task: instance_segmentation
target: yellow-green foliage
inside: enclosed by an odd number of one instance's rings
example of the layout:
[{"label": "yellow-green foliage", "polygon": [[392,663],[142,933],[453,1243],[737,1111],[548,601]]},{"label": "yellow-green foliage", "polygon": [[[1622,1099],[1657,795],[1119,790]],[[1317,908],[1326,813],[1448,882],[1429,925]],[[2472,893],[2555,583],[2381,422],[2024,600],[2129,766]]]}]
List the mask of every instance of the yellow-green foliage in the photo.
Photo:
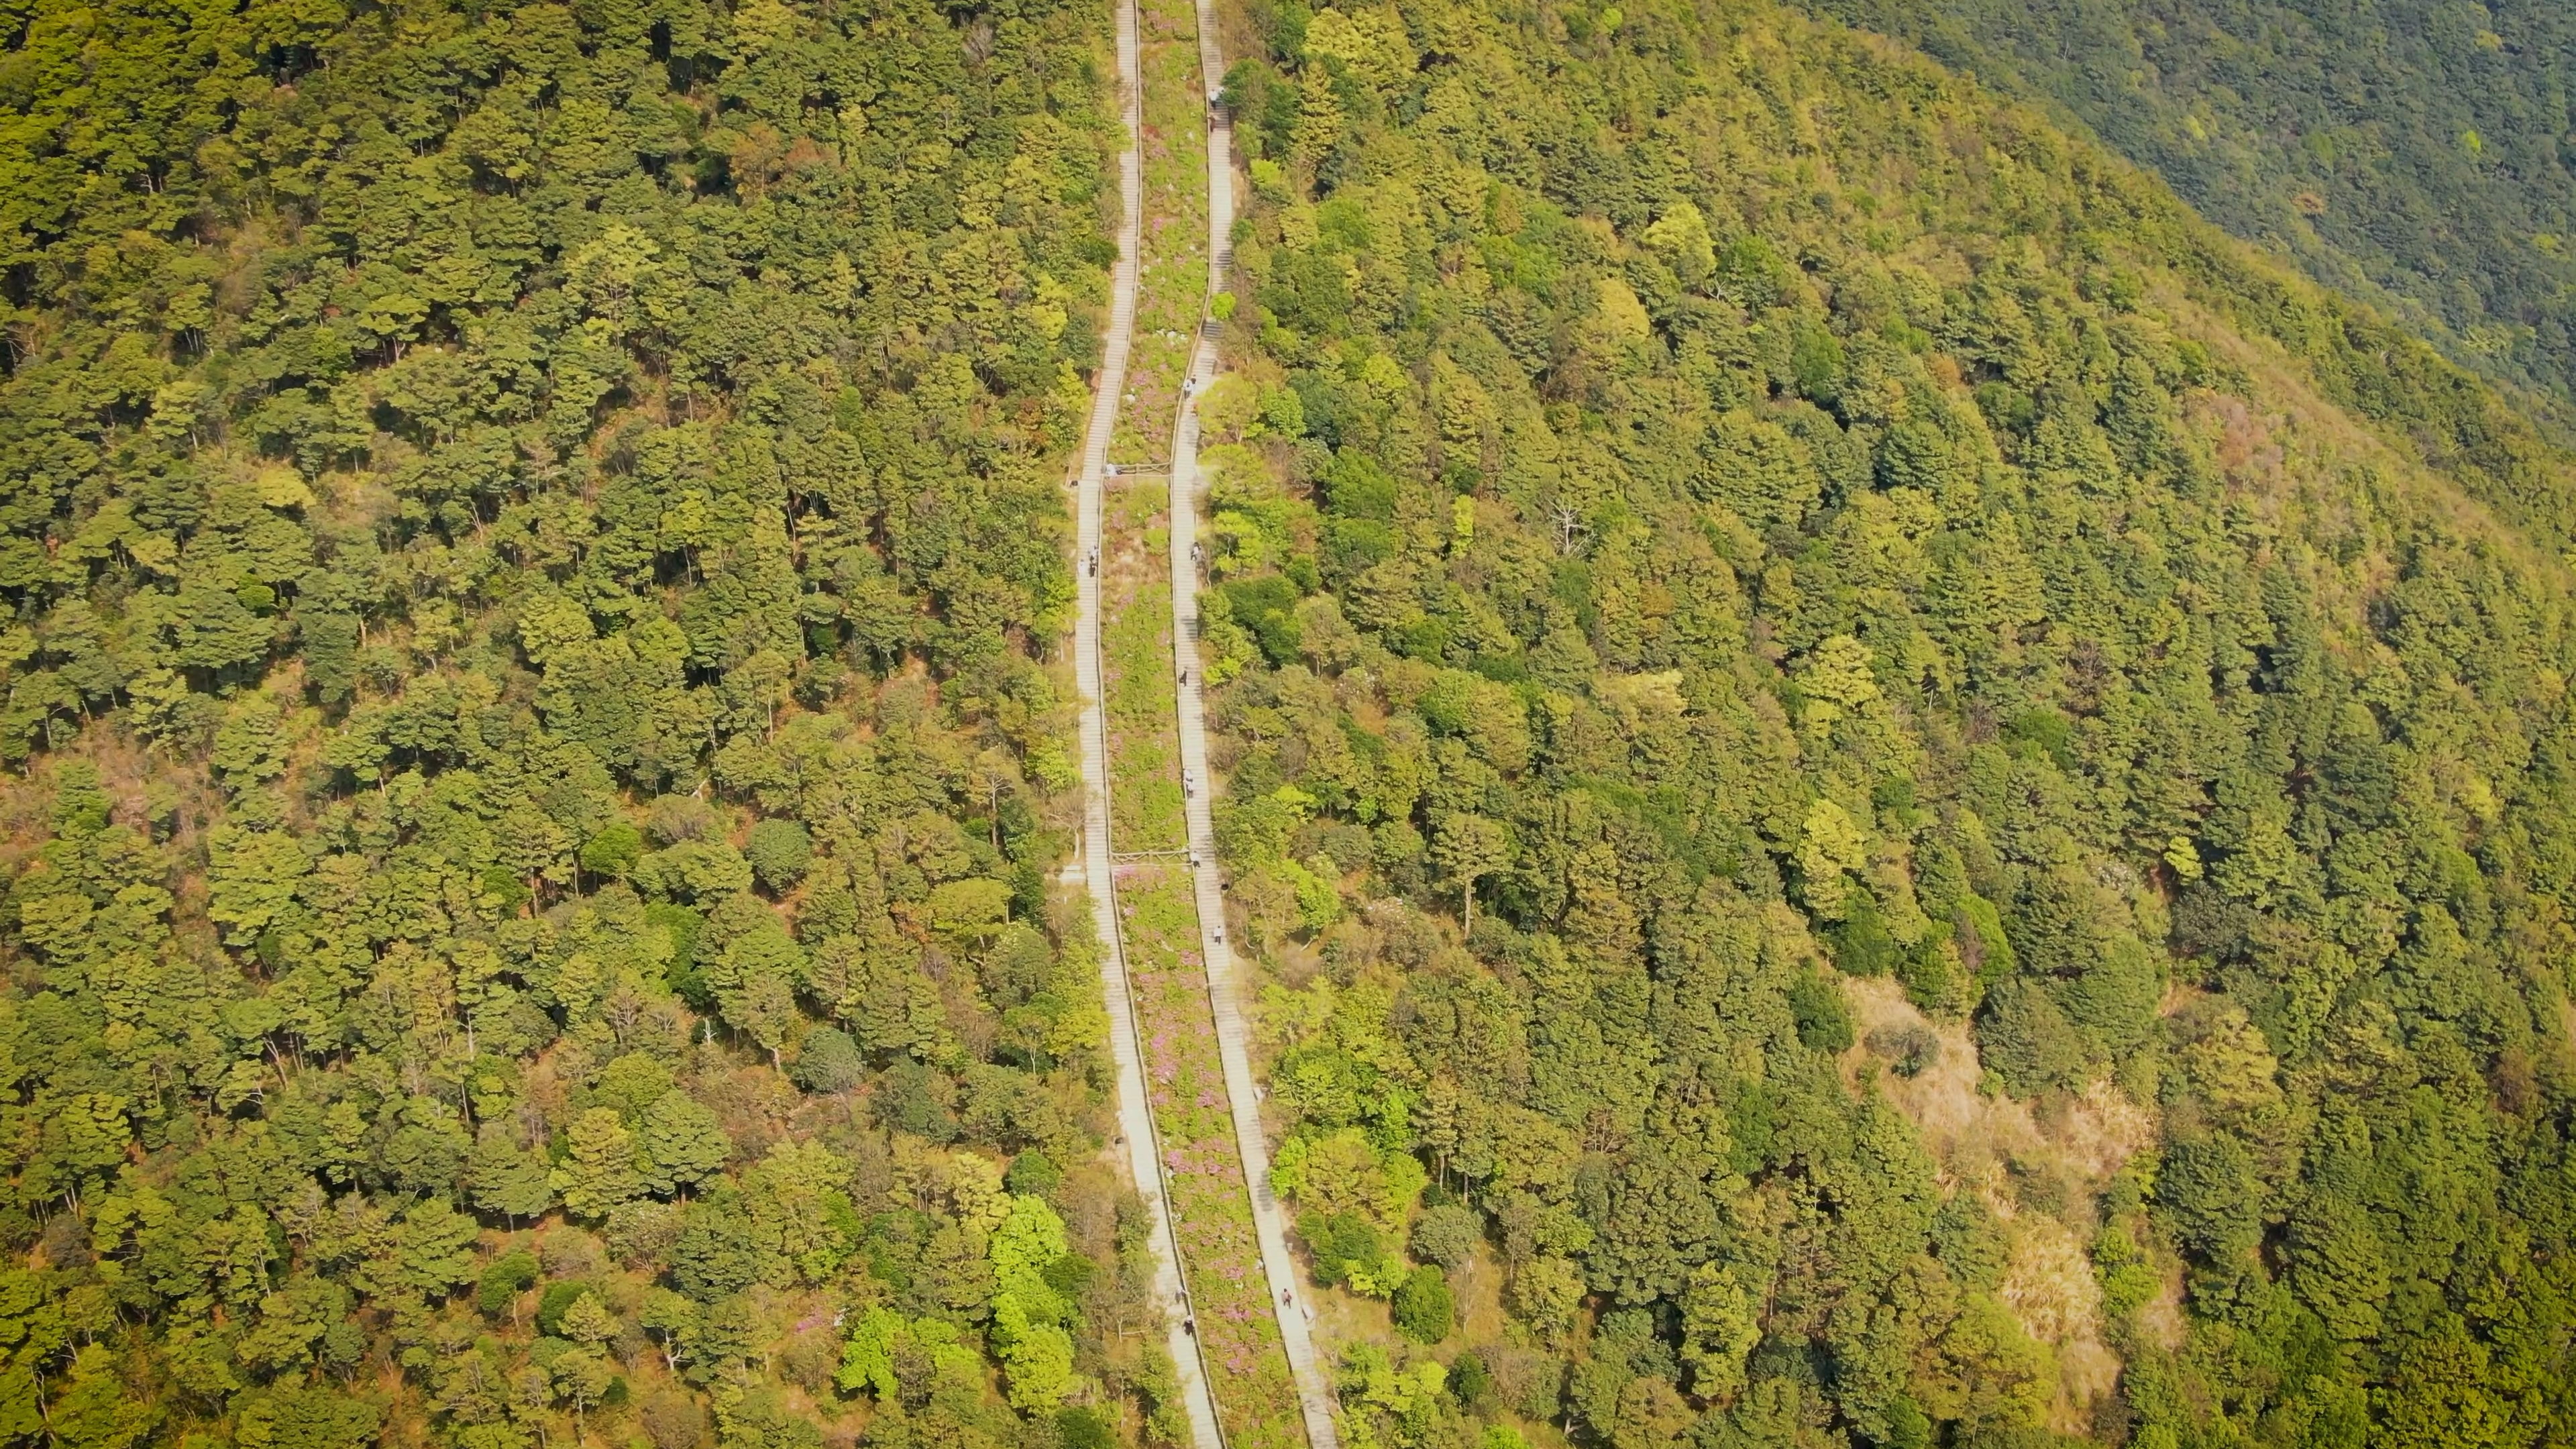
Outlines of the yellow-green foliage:
[{"label": "yellow-green foliage", "polygon": [[814,1418],[893,1412],[937,1435],[1004,1440],[1078,1388],[1113,1422],[1143,1366],[1084,1315],[1132,1312],[1109,1214],[1077,1221],[997,1331],[987,1237],[1021,1191],[1106,1202],[1092,1126],[1105,1021],[1087,941],[1059,939],[1048,899],[1071,713],[1042,657],[1074,599],[1058,480],[1078,429],[1105,288],[1106,8],[859,3],[185,6],[33,2],[0,23],[0,599],[0,797],[7,815],[0,1175],[0,1441],[351,1448],[373,1439],[516,1449],[542,1442],[816,1444]]},{"label": "yellow-green foliage", "polygon": [[[1235,760],[1218,827],[1262,949],[1324,983],[1266,996],[1290,1141],[1278,1159],[1318,1273],[1368,1291],[1394,1277],[1370,1165],[1405,1146],[1480,1214],[1509,1315],[1565,1358],[1563,1389],[1502,1406],[1613,1444],[1789,1439],[1819,1424],[1906,1446],[2122,1414],[2161,1443],[2212,1443],[2278,1421],[2411,1436],[2445,1413],[2497,1424],[2523,1384],[2561,1375],[2571,1206],[2554,1127],[2576,1068],[2563,1028],[2576,850],[2570,770],[2569,461],[2511,403],[2395,326],[2227,240],[2146,175],[1890,45],[1747,0],[1532,11],[1423,1],[1263,14],[1270,49],[1229,78],[1255,180],[1232,335],[1246,372],[1298,397],[1294,423],[1246,444],[1315,515],[1311,552],[1242,567],[1224,588],[1252,642],[1213,705]],[[1854,1030],[1877,975],[1974,1042],[1973,1087],[2142,1124],[2080,1169],[1933,1160],[1874,1074],[1921,1066],[1927,1031]],[[1341,872],[1338,918],[1300,926],[1279,881],[1321,860]],[[1362,1370],[1344,1404],[1394,1438],[1405,1420]],[[1374,1039],[1334,1006],[1378,1000]]]}]

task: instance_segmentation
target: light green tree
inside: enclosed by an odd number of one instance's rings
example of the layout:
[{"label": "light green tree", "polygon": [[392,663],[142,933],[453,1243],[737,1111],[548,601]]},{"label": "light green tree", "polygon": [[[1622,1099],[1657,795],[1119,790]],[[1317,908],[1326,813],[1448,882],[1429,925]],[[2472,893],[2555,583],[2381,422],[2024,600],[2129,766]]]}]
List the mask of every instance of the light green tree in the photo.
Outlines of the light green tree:
[{"label": "light green tree", "polygon": [[704,1181],[721,1171],[732,1146],[714,1112],[676,1088],[663,1094],[644,1110],[641,1132],[644,1184],[650,1191],[664,1195]]},{"label": "light green tree", "polygon": [[1746,1360],[1760,1339],[1759,1306],[1739,1284],[1729,1267],[1705,1262],[1694,1269],[1682,1295],[1683,1360],[1691,1372],[1690,1390],[1701,1398],[1720,1403],[1728,1402],[1746,1386]]},{"label": "light green tree", "polygon": [[894,1369],[894,1353],[907,1327],[903,1316],[890,1307],[878,1304],[857,1317],[849,1326],[843,1357],[834,1379],[843,1392],[854,1393],[866,1390],[882,1403],[895,1402],[900,1387]]},{"label": "light green tree", "polygon": [[1016,1294],[1005,1293],[995,1301],[991,1337],[1004,1365],[1006,1393],[1013,1407],[1032,1415],[1056,1408],[1077,1388],[1072,1337],[1061,1327],[1034,1321]]},{"label": "light green tree", "polygon": [[568,1158],[552,1172],[551,1185],[571,1213],[584,1218],[604,1219],[614,1208],[639,1196],[643,1185],[637,1165],[635,1137],[612,1107],[594,1107],[577,1119],[567,1135]]},{"label": "light green tree", "polygon": [[622,1327],[615,1314],[610,1311],[597,1293],[591,1292],[580,1296],[562,1315],[561,1325],[564,1336],[583,1345],[596,1347],[615,1337]]},{"label": "light green tree", "polygon": [[1458,885],[1462,908],[1462,930],[1472,934],[1475,882],[1500,870],[1509,863],[1510,837],[1503,824],[1479,815],[1453,811],[1438,820],[1432,844],[1432,858],[1443,872]]}]

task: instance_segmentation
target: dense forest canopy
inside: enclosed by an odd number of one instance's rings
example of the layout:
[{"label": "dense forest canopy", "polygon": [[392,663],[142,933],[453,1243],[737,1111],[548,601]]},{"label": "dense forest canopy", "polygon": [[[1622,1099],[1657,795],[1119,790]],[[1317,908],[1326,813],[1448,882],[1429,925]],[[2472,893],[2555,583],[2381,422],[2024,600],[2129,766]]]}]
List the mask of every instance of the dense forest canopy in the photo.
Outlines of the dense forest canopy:
[{"label": "dense forest canopy", "polygon": [[[2405,330],[2224,238],[2149,176],[1893,44],[1752,1],[1257,3],[1226,15],[1248,203],[1220,316],[1232,376],[1207,391],[1209,663],[1236,931],[1256,958],[1275,1150],[1354,1449],[2535,1446],[2574,1437],[2576,744],[2571,463],[2514,405]],[[33,4],[1,8],[0,709],[0,1441],[58,1446],[1095,1449],[1185,1442],[1136,1198],[1113,1174],[1095,945],[1057,881],[1073,814],[1063,494],[1113,256],[1108,7],[1051,1]],[[2547,358],[2539,264],[2473,299]],[[2461,88],[2400,48],[2367,61],[2416,86]],[[2551,21],[2487,20],[2515,66]],[[2421,256],[2384,237],[2388,288]]]},{"label": "dense forest canopy", "polygon": [[[0,231],[8,308],[0,435],[10,953],[0,1032],[7,1187],[0,1203],[0,1438],[108,1449],[149,1441],[330,1449],[376,1439],[514,1449],[558,1440],[816,1444],[817,1400],[950,1441],[1010,1436],[1080,1393],[1107,1407],[1165,1380],[1117,1331],[1137,1314],[1136,1228],[1095,1154],[1101,1012],[1087,938],[1060,938],[1046,893],[1067,711],[1036,655],[1062,627],[1071,593],[1058,488],[1104,293],[1105,12],[1078,5],[170,4],[13,6],[0,78]],[[1099,1443],[1115,1407],[1063,1428]]]},{"label": "dense forest canopy", "polygon": [[2576,216],[2576,119],[2571,111],[2576,15],[2551,0],[2498,0],[2494,5],[2415,0],[1931,0],[1821,0],[1812,8],[1907,40],[1990,83],[2059,105],[2123,154],[2158,171],[2202,212],[2237,234],[2287,251],[2328,284],[2371,294],[2443,335],[2456,356],[2562,398],[2576,394],[2576,255],[2568,241]]},{"label": "dense forest canopy", "polygon": [[[1245,375],[1206,402],[1229,445],[1213,453],[1231,797],[1222,827],[1252,928],[1280,963],[1269,1006],[1291,1136],[1279,1159],[1322,1276],[1391,1299],[1397,1329],[1447,1326],[1418,1305],[1424,1273],[1493,1262],[1512,1329],[1477,1346],[1474,1411],[1558,1424],[1586,1444],[2019,1443],[2063,1432],[2138,1444],[2539,1442],[2566,1431],[2569,1305],[2568,602],[2564,565],[2471,500],[2511,492],[2440,439],[2490,427],[2493,405],[2452,367],[2191,221],[2159,186],[1880,41],[1748,4],[1521,10],[1424,2],[1390,11],[1275,6],[1260,18],[1270,54],[1233,74],[1256,196],[1232,327]],[[1398,1439],[1424,1434],[1363,1390],[1354,1411]],[[1441,1206],[1401,1211],[1419,1162]],[[2524,477],[2565,476],[2535,443]]]}]

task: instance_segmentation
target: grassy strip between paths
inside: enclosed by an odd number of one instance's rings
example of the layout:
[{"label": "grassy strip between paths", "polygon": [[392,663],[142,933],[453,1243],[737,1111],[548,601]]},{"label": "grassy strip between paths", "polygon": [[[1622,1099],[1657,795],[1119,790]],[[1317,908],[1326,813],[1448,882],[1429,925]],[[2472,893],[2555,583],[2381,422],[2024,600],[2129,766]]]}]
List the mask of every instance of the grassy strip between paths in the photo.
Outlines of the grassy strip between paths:
[{"label": "grassy strip between paths", "polygon": [[1171,672],[1171,589],[1160,576],[1165,539],[1163,505],[1167,496],[1160,479],[1121,482],[1107,498],[1104,654],[1105,700],[1109,738],[1113,839],[1119,851],[1179,850],[1186,842],[1176,729],[1176,688]]},{"label": "grassy strip between paths", "polygon": [[[1163,1151],[1170,1204],[1228,1449],[1304,1449],[1304,1431],[1296,1391],[1271,1307],[1208,1002],[1191,876],[1178,860],[1128,865],[1119,871],[1118,898],[1150,1096]],[[1179,773],[1175,682],[1171,673],[1170,586],[1161,575],[1168,494],[1157,479],[1119,485],[1107,499],[1104,557],[1105,688],[1111,751],[1110,782],[1116,848],[1125,852],[1177,848],[1186,841]]]},{"label": "grassy strip between paths", "polygon": [[1124,408],[1112,456],[1124,461],[1167,462],[1180,382],[1201,316],[1207,286],[1205,85],[1198,64],[1195,18],[1191,0],[1140,0],[1140,61],[1144,86],[1143,175],[1145,195],[1139,299]]},{"label": "grassy strip between paths", "polygon": [[1298,1397],[1271,1308],[1206,995],[1197,921],[1187,870],[1160,864],[1128,868],[1120,874],[1120,909],[1142,1032],[1148,1088],[1161,1137],[1169,1196],[1229,1449],[1304,1449]]}]

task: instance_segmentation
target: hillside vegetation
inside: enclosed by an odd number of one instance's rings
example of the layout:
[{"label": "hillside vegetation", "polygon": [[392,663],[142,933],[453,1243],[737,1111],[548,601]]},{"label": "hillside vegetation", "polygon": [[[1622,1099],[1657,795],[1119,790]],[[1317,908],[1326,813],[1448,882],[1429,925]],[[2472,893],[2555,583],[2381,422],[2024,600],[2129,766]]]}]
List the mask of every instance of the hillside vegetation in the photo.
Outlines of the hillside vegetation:
[{"label": "hillside vegetation", "polygon": [[1097,1444],[1160,1400],[1170,1368],[1145,1352],[1141,1222],[1098,1157],[1104,1020],[1088,937],[1063,937],[1048,896],[1071,713],[1037,657],[1070,619],[1060,469],[1077,433],[1104,285],[1105,8],[744,4],[47,4],[0,21],[0,256],[7,268],[0,434],[8,988],[0,997],[0,1441],[116,1449],[140,1443],[263,1446],[812,1445],[837,1440]]},{"label": "hillside vegetation", "polygon": [[[2576,880],[2569,461],[2490,389],[2374,313],[2248,254],[2134,169],[1890,45],[1747,0],[1550,9],[1409,3],[1235,13],[1229,85],[1253,192],[1222,314],[1238,378],[1210,390],[1212,653],[1237,933],[1263,960],[1268,1102],[1355,1449],[2346,1445],[2538,1445],[2571,1435],[2570,901]],[[182,6],[44,0],[8,10],[0,72],[0,686],[0,966],[0,1440],[83,1449],[584,1449],[1082,1449],[1183,1443],[1133,1199],[1112,1174],[1094,949],[1054,883],[1072,813],[1062,478],[1103,311],[1108,10],[1050,0]]]},{"label": "hillside vegetation", "polygon": [[2576,222],[2576,118],[2569,113],[2576,16],[2548,0],[2500,0],[2492,5],[2411,0],[2157,0],[2141,5],[2108,0],[1935,0],[1822,0],[1815,8],[1860,27],[1900,36],[1992,84],[2063,107],[2124,155],[2159,172],[2204,213],[2233,232],[2288,252],[2326,283],[2378,296],[2482,368],[2564,397],[2576,392],[2576,255],[2567,241]]},{"label": "hillside vegetation", "polygon": [[1255,194],[1228,336],[1243,377],[1208,396],[1224,626],[1211,626],[1230,781],[1223,831],[1249,938],[1269,955],[1274,1094],[1292,1125],[1278,1162],[1321,1280],[1389,1307],[1345,1363],[1345,1408],[1382,1444],[1439,1441],[1427,1392],[1498,1429],[1612,1445],[2031,1443],[2053,1432],[2146,1445],[2536,1443],[2564,1431],[2569,1337],[2568,742],[2564,465],[2457,368],[2193,220],[2158,183],[1883,42],[1750,3],[1526,10],[1424,2],[1391,10],[1270,8],[1249,18],[1270,53],[1233,74]]}]

